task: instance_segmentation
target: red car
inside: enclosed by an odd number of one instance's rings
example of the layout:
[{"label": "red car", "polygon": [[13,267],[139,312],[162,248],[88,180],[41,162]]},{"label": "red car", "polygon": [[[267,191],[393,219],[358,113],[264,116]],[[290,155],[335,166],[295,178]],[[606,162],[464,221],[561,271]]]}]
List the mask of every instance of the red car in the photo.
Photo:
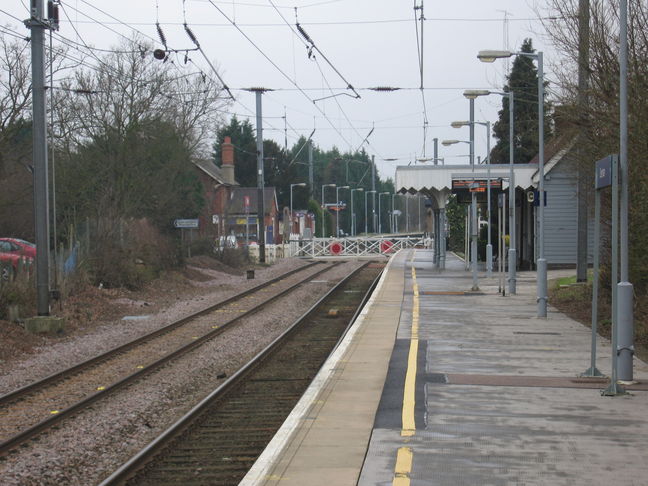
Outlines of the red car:
[{"label": "red car", "polygon": [[0,278],[7,280],[17,271],[21,260],[26,263],[32,263],[36,256],[36,246],[28,241],[15,238],[0,238]]}]

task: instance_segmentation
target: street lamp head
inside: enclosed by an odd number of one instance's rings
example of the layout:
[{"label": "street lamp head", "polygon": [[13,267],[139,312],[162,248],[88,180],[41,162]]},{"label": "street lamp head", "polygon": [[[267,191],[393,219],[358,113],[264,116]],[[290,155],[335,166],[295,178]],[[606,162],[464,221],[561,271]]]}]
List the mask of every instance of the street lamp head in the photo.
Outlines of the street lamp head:
[{"label": "street lamp head", "polygon": [[463,96],[468,99],[474,99],[480,96],[486,96],[492,93],[488,90],[466,90],[463,92]]},{"label": "street lamp head", "polygon": [[457,140],[443,140],[442,143],[442,145],[447,146],[453,145],[458,143],[461,141]]},{"label": "street lamp head", "polygon": [[387,192],[381,192],[380,195],[388,195],[392,193],[385,191]]},{"label": "street lamp head", "polygon": [[291,186],[298,187],[304,187],[308,184],[304,183],[294,183],[296,184],[291,184]]},{"label": "street lamp head", "polygon": [[330,184],[326,184],[322,186],[324,187],[336,187],[336,184],[332,183]]},{"label": "street lamp head", "polygon": [[489,63],[493,63],[497,59],[503,58],[507,58],[512,57],[514,53],[510,51],[502,50],[482,50],[477,54],[478,59],[482,62]]},{"label": "street lamp head", "polygon": [[470,126],[472,122],[468,121],[453,121],[450,125],[454,128],[460,128],[466,126]]},{"label": "street lamp head", "polygon": [[357,188],[352,190],[356,191],[360,191],[360,192],[364,191],[364,188]]},{"label": "street lamp head", "polygon": [[338,188],[343,189],[348,189],[351,187],[347,185],[345,186],[341,186]]}]

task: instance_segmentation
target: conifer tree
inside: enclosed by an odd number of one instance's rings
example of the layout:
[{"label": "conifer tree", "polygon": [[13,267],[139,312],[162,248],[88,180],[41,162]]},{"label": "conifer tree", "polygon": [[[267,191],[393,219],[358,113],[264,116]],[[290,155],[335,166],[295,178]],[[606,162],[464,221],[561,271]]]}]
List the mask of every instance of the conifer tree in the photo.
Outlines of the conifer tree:
[{"label": "conifer tree", "polygon": [[[505,92],[513,91],[514,95],[514,163],[528,163],[538,153],[538,74],[534,60],[526,56],[516,56],[510,73],[507,77],[508,83],[504,88]],[[502,108],[499,112],[499,120],[494,124],[493,129],[494,136],[498,140],[491,152],[491,163],[509,163],[509,104],[508,97],[503,97]],[[545,100],[545,140],[551,136],[550,118],[549,116],[550,106]],[[521,52],[531,53],[535,52],[531,39],[525,39],[521,47]]]}]

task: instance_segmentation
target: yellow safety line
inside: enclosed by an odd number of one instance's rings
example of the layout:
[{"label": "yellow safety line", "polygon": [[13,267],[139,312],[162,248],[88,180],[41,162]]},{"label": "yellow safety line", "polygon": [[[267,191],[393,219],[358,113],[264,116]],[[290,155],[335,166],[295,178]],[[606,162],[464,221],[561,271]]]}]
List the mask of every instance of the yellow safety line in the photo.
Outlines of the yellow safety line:
[{"label": "yellow safety line", "polygon": [[[414,436],[416,430],[415,421],[415,389],[417,369],[418,339],[419,319],[419,293],[415,269],[412,264],[413,298],[412,317],[411,336],[404,390],[402,414],[402,425],[401,436],[406,437]],[[414,257],[413,255],[411,262],[413,265]]]},{"label": "yellow safety line", "polygon": [[409,447],[402,447],[398,449],[396,461],[394,477],[392,484],[392,486],[410,486],[410,474],[412,469],[413,457],[413,450]]}]

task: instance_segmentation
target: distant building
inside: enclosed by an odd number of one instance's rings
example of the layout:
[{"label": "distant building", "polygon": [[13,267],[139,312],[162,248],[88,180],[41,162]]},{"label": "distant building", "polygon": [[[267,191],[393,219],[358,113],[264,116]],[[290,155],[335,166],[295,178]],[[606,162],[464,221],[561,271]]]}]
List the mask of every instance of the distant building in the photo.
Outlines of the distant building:
[{"label": "distant building", "polygon": [[[231,187],[230,196],[226,208],[225,221],[227,234],[234,234],[240,245],[246,241],[246,235],[250,242],[258,243],[258,188],[242,187]],[[279,239],[278,216],[278,204],[274,187],[264,187],[264,208],[265,214],[264,221],[266,236],[265,243],[270,244],[277,243]]]},{"label": "distant building", "polygon": [[[573,140],[557,139],[547,144],[545,152],[545,181],[544,188],[547,195],[544,214],[545,226],[544,243],[545,257],[550,267],[576,266],[577,245],[577,181],[573,159]],[[440,211],[444,211],[448,196],[455,191],[453,181],[478,179],[484,182],[487,178],[487,168],[483,163],[474,167],[467,165],[427,165],[399,166],[396,170],[396,189],[401,192],[421,192],[432,200],[432,216],[438,219]],[[518,263],[522,269],[534,268],[537,255],[537,204],[532,202],[531,193],[538,188],[538,156],[527,164],[514,164],[516,202],[516,234]],[[506,164],[494,164],[490,166],[492,178],[502,180],[503,191],[508,198],[508,181],[510,165]],[[590,255],[593,241],[593,223],[589,223],[588,249]],[[497,199],[493,193],[492,211],[497,212]],[[485,196],[482,192],[479,197],[485,206]]]},{"label": "distant building", "polygon": [[[222,161],[220,168],[211,160],[202,160],[194,161],[195,166],[199,172],[199,178],[203,187],[203,193],[206,203],[203,211],[199,218],[199,236],[209,238],[219,238],[234,235],[240,245],[244,244],[247,234],[250,242],[257,242],[258,228],[257,207],[258,187],[240,187],[234,178],[235,166],[234,147],[231,143],[231,138],[226,136],[221,147]],[[267,186],[264,190],[264,200],[266,235],[266,244],[273,244],[278,240],[278,208],[275,189]]]}]

